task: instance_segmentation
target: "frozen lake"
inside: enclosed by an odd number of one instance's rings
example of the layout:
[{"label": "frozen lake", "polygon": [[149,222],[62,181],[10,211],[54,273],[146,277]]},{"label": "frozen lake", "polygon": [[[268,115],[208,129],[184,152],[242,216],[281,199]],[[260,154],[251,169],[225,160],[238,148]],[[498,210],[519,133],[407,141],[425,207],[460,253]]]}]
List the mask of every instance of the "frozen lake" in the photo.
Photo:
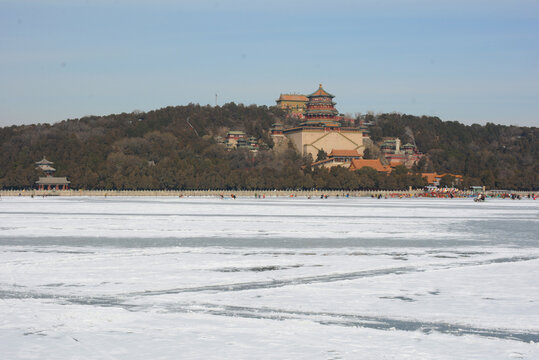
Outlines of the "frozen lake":
[{"label": "frozen lake", "polygon": [[0,359],[465,359],[539,359],[539,202],[531,200],[491,200],[478,204],[469,199],[315,199],[287,198],[245,199],[173,198],[50,198],[2,197],[0,207]]}]

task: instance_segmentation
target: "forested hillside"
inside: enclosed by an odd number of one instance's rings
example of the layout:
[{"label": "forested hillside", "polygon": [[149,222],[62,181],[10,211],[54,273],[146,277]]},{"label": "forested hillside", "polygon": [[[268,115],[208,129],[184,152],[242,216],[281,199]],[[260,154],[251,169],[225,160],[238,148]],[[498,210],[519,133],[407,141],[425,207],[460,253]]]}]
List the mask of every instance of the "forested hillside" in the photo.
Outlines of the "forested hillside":
[{"label": "forested hillside", "polygon": [[[273,189],[392,189],[424,186],[425,182],[418,176],[400,167],[389,176],[381,175],[368,168],[354,173],[342,168],[310,170],[309,159],[300,158],[292,148],[280,152],[260,151],[256,156],[245,150],[228,151],[213,138],[218,135],[222,136],[229,130],[242,130],[261,139],[272,148],[273,144],[268,132],[272,124],[278,121],[287,125],[293,123],[280,109],[261,106],[245,106],[231,103],[220,107],[193,105],[170,107],[144,113],[126,113],[100,117],[92,116],[64,121],[52,125],[44,124],[0,128],[0,188],[30,188],[41,174],[34,167],[34,163],[44,156],[53,162],[59,176],[67,176],[75,189]],[[366,118],[376,123],[370,128],[374,140],[387,136],[397,136],[407,143],[413,137],[420,151],[428,154],[428,161],[423,161],[416,170],[431,170],[465,175],[465,185],[485,185],[492,188],[539,189],[538,129],[488,124],[467,126],[454,122],[443,122],[437,118],[390,114],[383,114]]]},{"label": "forested hillside", "polygon": [[465,175],[469,184],[482,184],[489,188],[508,189],[537,189],[539,185],[539,129],[535,127],[506,126],[489,123],[483,126],[476,124],[469,126],[457,122],[447,121],[443,122],[439,118],[424,116],[420,117],[398,114],[383,114],[374,116],[369,120],[375,120],[376,126],[371,128],[371,137],[375,140],[385,136],[399,137],[403,142],[415,142],[419,150],[428,155],[428,161],[424,161],[419,165],[418,170],[429,171],[436,170],[439,174],[447,172]]}]

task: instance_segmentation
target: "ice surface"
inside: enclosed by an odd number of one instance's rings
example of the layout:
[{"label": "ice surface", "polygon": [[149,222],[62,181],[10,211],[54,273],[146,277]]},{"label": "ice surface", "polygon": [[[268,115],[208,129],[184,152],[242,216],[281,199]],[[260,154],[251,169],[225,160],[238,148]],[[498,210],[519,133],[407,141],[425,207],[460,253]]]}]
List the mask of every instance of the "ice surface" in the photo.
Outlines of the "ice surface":
[{"label": "ice surface", "polygon": [[538,203],[531,200],[492,200],[479,204],[467,199],[330,199],[280,198],[223,200],[211,198],[3,198],[0,202],[0,359],[221,359],[226,358],[297,359],[478,359],[539,358],[539,234]]}]

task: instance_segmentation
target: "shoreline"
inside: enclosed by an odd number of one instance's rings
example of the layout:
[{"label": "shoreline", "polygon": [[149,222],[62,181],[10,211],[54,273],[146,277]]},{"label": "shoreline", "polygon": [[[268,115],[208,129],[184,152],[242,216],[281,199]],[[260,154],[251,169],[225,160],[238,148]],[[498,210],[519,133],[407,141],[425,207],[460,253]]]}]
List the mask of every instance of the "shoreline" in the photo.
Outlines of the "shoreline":
[{"label": "shoreline", "polygon": [[[423,190],[356,190],[352,191],[338,190],[330,190],[326,191],[316,190],[242,190],[238,191],[230,190],[36,190],[33,189],[29,190],[0,190],[0,196],[11,197],[24,196],[28,197],[35,196],[92,197],[105,197],[109,196],[116,197],[143,197],[147,196],[160,197],[232,197],[232,195],[243,198],[248,197],[274,197],[323,197],[327,195],[327,197],[371,197],[376,196],[396,198],[405,197],[415,197],[446,198],[450,197],[450,192],[427,192]],[[454,198],[473,197],[478,194],[471,191],[459,191],[452,193]],[[523,197],[527,197],[539,193],[536,191],[508,191],[507,194],[514,194]],[[504,192],[486,190],[486,195],[490,197],[499,197]]]}]

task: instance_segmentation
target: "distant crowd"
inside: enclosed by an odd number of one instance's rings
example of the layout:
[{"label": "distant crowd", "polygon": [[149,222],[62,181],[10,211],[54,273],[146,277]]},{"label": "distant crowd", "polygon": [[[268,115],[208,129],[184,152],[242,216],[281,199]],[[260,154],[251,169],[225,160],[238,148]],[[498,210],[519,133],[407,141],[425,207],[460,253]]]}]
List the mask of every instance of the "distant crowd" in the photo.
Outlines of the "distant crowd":
[{"label": "distant crowd", "polygon": [[[484,201],[489,198],[520,200],[524,198],[535,200],[537,199],[538,195],[534,193],[528,193],[527,195],[523,195],[516,193],[488,193],[490,192],[473,193],[456,189],[440,189],[433,191],[427,191],[420,193],[401,192],[385,193],[374,193],[369,196],[372,198],[378,199],[399,198],[442,198],[446,199],[461,198],[468,198],[480,201]],[[319,195],[306,195],[306,199],[318,198],[323,199],[327,199],[331,197],[337,198],[348,198],[352,196],[357,196],[349,193],[335,194],[332,195],[323,193]],[[220,193],[220,198],[223,199],[227,198],[236,199],[237,195],[233,193],[229,194]],[[266,194],[253,193],[256,199],[266,199]],[[294,198],[298,197],[297,193],[292,193],[286,197]]]}]

